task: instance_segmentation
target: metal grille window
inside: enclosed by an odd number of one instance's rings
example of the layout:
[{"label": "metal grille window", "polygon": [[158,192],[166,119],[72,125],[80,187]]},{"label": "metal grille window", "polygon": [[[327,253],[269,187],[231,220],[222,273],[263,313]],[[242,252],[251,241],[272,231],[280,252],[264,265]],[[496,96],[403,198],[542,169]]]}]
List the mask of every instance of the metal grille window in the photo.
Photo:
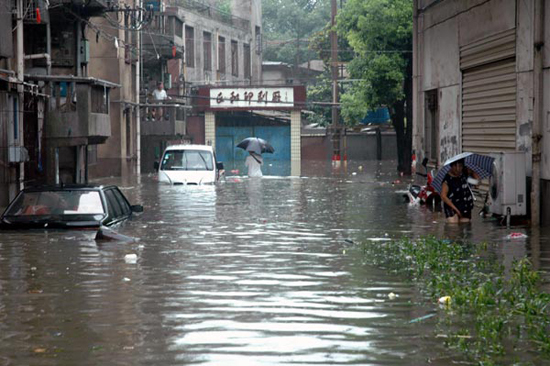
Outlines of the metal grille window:
[{"label": "metal grille window", "polygon": [[195,56],[194,45],[194,28],[187,26],[185,28],[185,45],[186,59],[186,63],[187,67],[194,67],[195,63],[194,60]]},{"label": "metal grille window", "polygon": [[98,160],[97,147],[97,145],[88,145],[87,148],[88,153],[87,158],[88,165],[93,165],[97,164]]},{"label": "metal grille window", "polygon": [[244,75],[245,79],[250,79],[251,77],[251,52],[250,45],[248,44],[244,44],[243,46],[244,60]]},{"label": "metal grille window", "polygon": [[211,33],[207,32],[203,32],[203,56],[204,70],[207,71],[211,71],[212,69],[212,40]]},{"label": "metal grille window", "polygon": [[431,161],[436,162],[438,157],[439,122],[438,115],[439,114],[438,107],[438,94],[437,90],[433,90],[425,92],[425,131],[424,135],[426,150],[426,157]]},{"label": "metal grille window", "polygon": [[93,113],[108,114],[109,112],[108,105],[109,107],[109,89],[102,86],[93,86],[91,89],[91,112]]},{"label": "metal grille window", "polygon": [[124,13],[124,22],[125,28],[124,35],[125,63],[131,63],[136,61],[136,57],[133,55],[134,47],[134,43],[133,39],[134,37],[130,29],[133,25],[133,18],[130,17],[129,13]]},{"label": "metal grille window", "polygon": [[256,48],[256,54],[261,54],[262,52],[262,39],[261,28],[258,26],[256,26],[255,29]]},{"label": "metal grille window", "polygon": [[239,72],[238,61],[238,42],[236,41],[231,41],[231,49],[232,75],[234,76],[238,76]]},{"label": "metal grille window", "polygon": [[180,20],[176,18],[175,21],[175,28],[174,32],[176,36],[183,38],[183,22]]},{"label": "metal grille window", "polygon": [[226,55],[225,50],[225,38],[220,36],[218,40],[218,70],[221,74],[226,72],[226,66],[225,59]]}]

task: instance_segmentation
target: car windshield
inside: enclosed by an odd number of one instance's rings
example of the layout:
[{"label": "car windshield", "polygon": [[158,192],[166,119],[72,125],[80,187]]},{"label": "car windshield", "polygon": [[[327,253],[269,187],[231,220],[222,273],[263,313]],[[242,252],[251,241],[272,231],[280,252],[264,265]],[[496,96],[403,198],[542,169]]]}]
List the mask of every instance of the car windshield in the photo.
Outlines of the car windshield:
[{"label": "car windshield", "polygon": [[161,170],[195,170],[193,171],[207,170],[212,171],[214,168],[212,154],[210,151],[198,150],[172,150],[166,152],[162,160]]},{"label": "car windshield", "polygon": [[57,215],[103,214],[104,210],[100,195],[98,191],[77,190],[66,190],[62,191],[50,190],[52,191],[28,192],[22,192],[17,198],[6,213],[6,216],[34,216]]}]

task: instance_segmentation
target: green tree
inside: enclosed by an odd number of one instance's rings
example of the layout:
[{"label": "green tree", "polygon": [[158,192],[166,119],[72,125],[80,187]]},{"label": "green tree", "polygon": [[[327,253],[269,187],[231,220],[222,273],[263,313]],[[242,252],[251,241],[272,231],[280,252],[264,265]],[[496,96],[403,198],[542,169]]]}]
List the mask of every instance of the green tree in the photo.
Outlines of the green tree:
[{"label": "green tree", "polygon": [[[309,48],[316,53],[317,57],[323,61],[325,66],[324,72],[316,78],[313,83],[308,84],[307,98],[311,105],[308,109],[315,113],[307,115],[307,119],[313,123],[318,123],[324,126],[329,126],[332,122],[332,109],[330,104],[332,101],[332,80],[330,67],[331,63],[330,20],[322,30],[315,33],[310,39]],[[348,62],[354,58],[355,54],[344,37],[338,37],[338,58],[339,62]],[[352,126],[363,118],[366,114],[366,108],[362,104],[358,106],[365,112],[360,118],[349,118],[344,120],[348,126]],[[340,93],[343,93],[347,84],[340,83]],[[361,113],[357,107],[353,112]]]},{"label": "green tree", "polygon": [[341,37],[345,37],[357,55],[349,64],[349,71],[351,79],[361,79],[360,83],[355,85],[342,96],[342,114],[345,119],[356,118],[358,105],[371,109],[387,105],[397,136],[398,158],[398,170],[406,174],[411,174],[412,146],[412,0],[348,0],[337,19],[338,32]]},{"label": "green tree", "polygon": [[330,0],[262,0],[263,18],[263,33],[266,40],[266,44],[263,59],[271,61],[280,61],[296,65],[315,58],[316,54],[308,48],[309,39],[312,34],[322,29],[330,18]]},{"label": "green tree", "polygon": [[306,115],[307,120],[311,123],[316,123],[322,126],[326,126],[330,125],[332,120],[331,113],[331,107],[329,103],[332,101],[332,83],[330,70],[326,69],[322,74],[318,76],[314,82],[308,84],[307,89],[308,110],[312,113]]}]

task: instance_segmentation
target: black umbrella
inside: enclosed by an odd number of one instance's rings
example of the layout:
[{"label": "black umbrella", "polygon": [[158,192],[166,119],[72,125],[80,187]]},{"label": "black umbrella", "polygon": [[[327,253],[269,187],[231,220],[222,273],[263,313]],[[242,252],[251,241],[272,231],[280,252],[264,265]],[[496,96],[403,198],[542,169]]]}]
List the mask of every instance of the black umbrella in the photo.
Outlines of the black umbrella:
[{"label": "black umbrella", "polygon": [[236,146],[250,152],[253,152],[258,154],[267,153],[274,153],[274,148],[266,141],[260,138],[254,137],[248,137],[243,140],[238,144]]}]

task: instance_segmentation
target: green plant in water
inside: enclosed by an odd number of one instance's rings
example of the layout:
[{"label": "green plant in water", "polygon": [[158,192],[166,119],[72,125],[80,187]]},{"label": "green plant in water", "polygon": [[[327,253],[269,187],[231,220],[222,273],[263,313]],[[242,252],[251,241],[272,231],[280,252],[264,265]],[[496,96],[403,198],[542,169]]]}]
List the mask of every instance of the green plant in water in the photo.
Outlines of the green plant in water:
[{"label": "green plant in water", "polygon": [[[363,246],[368,263],[386,268],[394,272],[408,274],[433,300],[443,296],[450,296],[452,301],[447,321],[441,323],[449,333],[446,342],[448,346],[459,349],[480,365],[493,365],[513,362],[514,357],[518,358],[529,355],[535,359],[550,357],[550,295],[541,291],[541,278],[539,273],[533,270],[530,262],[526,259],[515,262],[509,272],[493,257],[487,252],[489,245],[485,243],[478,245],[440,240],[433,237],[428,237],[416,240],[403,239],[378,246]],[[529,365],[529,361],[522,360],[520,364]]]}]

